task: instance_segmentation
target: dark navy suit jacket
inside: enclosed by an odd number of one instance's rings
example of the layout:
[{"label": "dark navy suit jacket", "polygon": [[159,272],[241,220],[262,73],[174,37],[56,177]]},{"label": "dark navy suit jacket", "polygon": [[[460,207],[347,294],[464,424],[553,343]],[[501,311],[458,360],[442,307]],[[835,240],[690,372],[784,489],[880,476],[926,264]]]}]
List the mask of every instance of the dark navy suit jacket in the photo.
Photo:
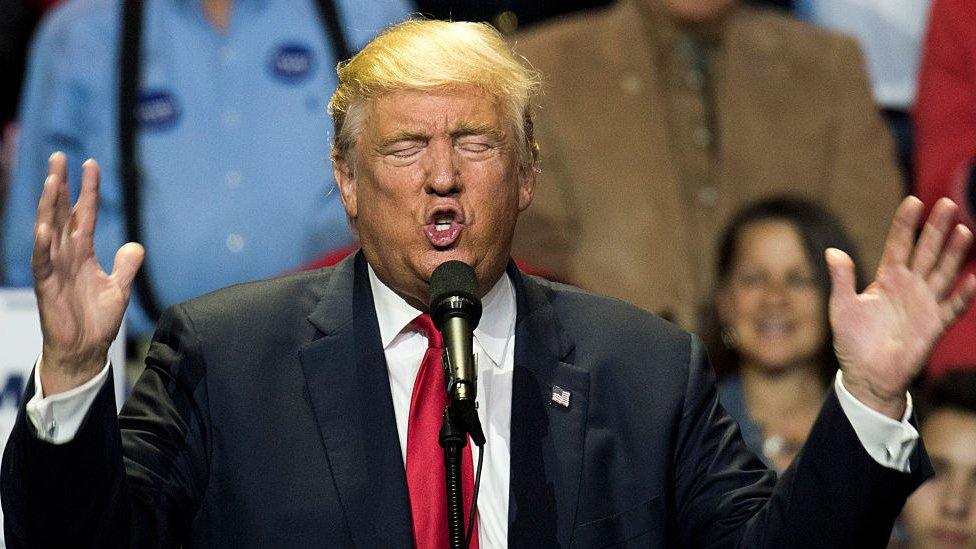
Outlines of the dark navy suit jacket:
[{"label": "dark navy suit jacket", "polygon": [[[2,492],[7,542],[11,547],[411,547],[410,508],[384,356],[364,261],[360,254],[333,268],[232,287],[174,307],[161,319],[143,374],[117,419],[111,382],[105,385],[74,441],[58,447],[38,440],[22,409],[3,459]],[[516,291],[517,313],[512,413],[509,537],[511,547],[882,547],[904,499],[926,477],[929,466],[920,445],[908,475],[882,468],[864,451],[834,396],[830,395],[801,455],[779,482],[745,449],[736,427],[718,404],[713,379],[700,342],[664,321],[623,303],[523,275],[509,268]],[[553,384],[571,392],[569,408],[550,404]]]}]

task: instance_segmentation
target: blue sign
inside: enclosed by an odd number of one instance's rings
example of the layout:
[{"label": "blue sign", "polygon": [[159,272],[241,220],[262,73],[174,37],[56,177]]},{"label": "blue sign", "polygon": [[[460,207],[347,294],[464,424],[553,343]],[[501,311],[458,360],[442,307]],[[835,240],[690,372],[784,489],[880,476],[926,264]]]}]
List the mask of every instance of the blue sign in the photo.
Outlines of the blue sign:
[{"label": "blue sign", "polygon": [[141,129],[152,130],[166,130],[174,127],[177,123],[181,114],[179,105],[175,97],[171,92],[164,90],[148,90],[141,93],[136,106],[136,118]]},{"label": "blue sign", "polygon": [[269,63],[269,69],[276,78],[286,83],[295,84],[305,81],[313,74],[315,58],[311,49],[303,44],[293,43],[279,45],[272,53]]},{"label": "blue sign", "polygon": [[18,408],[20,404],[25,387],[25,375],[21,374],[12,374],[7,377],[6,381],[0,388],[0,408],[6,405],[14,408]]}]

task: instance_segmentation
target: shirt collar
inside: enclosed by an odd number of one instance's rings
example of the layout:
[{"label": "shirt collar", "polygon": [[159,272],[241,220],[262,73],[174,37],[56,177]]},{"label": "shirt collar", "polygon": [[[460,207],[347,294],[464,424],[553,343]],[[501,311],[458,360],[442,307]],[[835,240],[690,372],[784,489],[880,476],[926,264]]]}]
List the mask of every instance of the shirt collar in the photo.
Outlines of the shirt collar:
[{"label": "shirt collar", "polygon": [[516,316],[516,304],[514,288],[507,271],[482,299],[483,312],[478,326],[474,331],[474,338],[494,364],[499,366],[503,365],[507,347],[513,339]]},{"label": "shirt collar", "polygon": [[[514,287],[506,272],[482,299],[483,312],[478,326],[474,331],[474,338],[494,364],[502,365],[506,350],[514,332],[516,309]],[[366,265],[382,342],[384,350],[389,349],[397,337],[407,329],[412,321],[422,312],[412,306],[379,279],[370,265]]]},{"label": "shirt collar", "polygon": [[372,293],[375,310],[380,330],[381,340],[384,350],[388,349],[399,334],[422,312],[412,306],[379,279],[370,265],[367,264],[368,275]]}]

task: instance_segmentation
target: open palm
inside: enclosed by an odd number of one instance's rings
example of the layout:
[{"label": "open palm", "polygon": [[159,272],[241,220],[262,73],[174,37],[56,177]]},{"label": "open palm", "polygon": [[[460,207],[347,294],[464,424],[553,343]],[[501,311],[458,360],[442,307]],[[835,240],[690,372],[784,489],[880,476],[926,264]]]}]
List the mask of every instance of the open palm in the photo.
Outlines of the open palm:
[{"label": "open palm", "polygon": [[904,407],[904,394],[911,382],[921,369],[928,354],[938,339],[965,309],[976,291],[976,277],[971,275],[956,285],[958,271],[974,236],[962,225],[953,226],[958,206],[944,198],[936,204],[917,241],[914,237],[922,216],[923,205],[917,198],[907,197],[899,207],[886,241],[885,250],[874,281],[860,295],[855,291],[854,266],[849,256],[835,248],[826,252],[831,275],[830,317],[835,349],[844,374],[845,386],[864,403],[892,417],[899,417]]},{"label": "open palm", "polygon": [[132,281],[145,255],[142,246],[134,243],[125,244],[117,253],[111,274],[105,273],[95,257],[93,242],[98,206],[99,169],[95,160],[89,160],[83,165],[82,188],[76,205],[71,209],[67,178],[67,159],[63,153],[54,153],[49,162],[49,171],[38,206],[35,230],[35,242],[31,259],[43,335],[43,356],[42,383],[48,395],[64,391],[83,383],[95,375],[105,363],[108,348],[118,332],[129,297]]}]

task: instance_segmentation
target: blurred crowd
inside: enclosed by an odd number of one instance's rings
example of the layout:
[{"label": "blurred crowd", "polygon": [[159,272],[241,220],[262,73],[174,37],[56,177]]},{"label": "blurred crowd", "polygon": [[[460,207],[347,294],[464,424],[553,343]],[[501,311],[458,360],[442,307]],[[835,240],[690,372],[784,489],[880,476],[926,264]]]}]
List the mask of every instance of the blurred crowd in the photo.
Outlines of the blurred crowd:
[{"label": "blurred crowd", "polygon": [[[929,209],[943,195],[962,205],[961,222],[976,230],[976,2],[969,0],[577,0],[573,2],[356,0],[0,0],[0,241],[2,286],[29,286],[34,211],[52,151],[66,151],[75,193],[82,159],[98,158],[102,179],[96,254],[104,265],[122,242],[138,239],[148,251],[126,322],[133,341],[145,341],[161,308],[225,285],[331,263],[356,248],[331,178],[328,144],[332,129],[325,105],[336,84],[335,67],[390,23],[415,15],[489,22],[511,38],[514,49],[543,74],[544,86],[534,123],[542,158],[536,197],[516,229],[515,257],[526,269],[639,305],[703,337],[716,370],[722,403],[739,423],[747,443],[773,468],[783,470],[803,443],[837,371],[828,319],[829,282],[823,251],[832,246],[853,256],[862,282],[872,280],[892,212],[906,193],[918,195]],[[972,307],[935,348],[916,397],[919,426],[937,473],[910,501],[893,543],[905,547],[976,547],[976,309]],[[971,252],[965,271],[976,272],[976,252]]]}]

